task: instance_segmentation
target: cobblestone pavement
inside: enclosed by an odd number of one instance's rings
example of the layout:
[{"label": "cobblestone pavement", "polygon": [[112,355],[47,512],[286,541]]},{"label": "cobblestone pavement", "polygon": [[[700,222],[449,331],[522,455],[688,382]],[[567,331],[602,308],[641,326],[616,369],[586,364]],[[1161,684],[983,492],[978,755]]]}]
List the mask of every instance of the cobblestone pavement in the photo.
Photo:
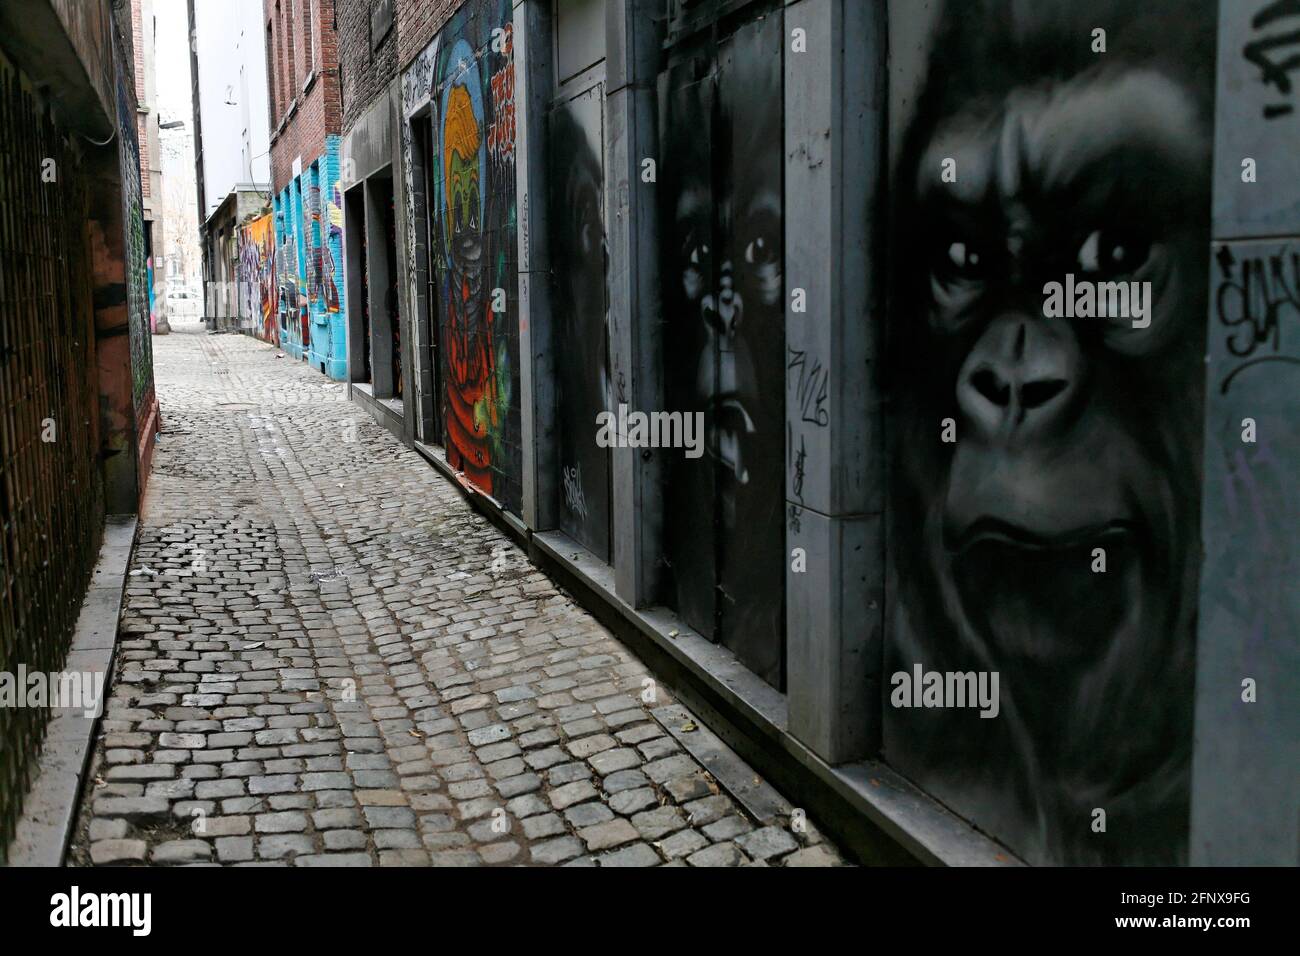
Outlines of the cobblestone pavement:
[{"label": "cobblestone pavement", "polygon": [[829,864],[841,858],[813,827],[759,826],[648,712],[671,701],[662,685],[652,705],[641,701],[646,668],[464,501],[457,488],[345,398],[345,388],[262,343],[238,335],[208,335],[192,322],[154,340],[157,389],[165,416],[128,585],[115,671],[70,858],[80,864],[217,862],[315,865],[646,865]]}]

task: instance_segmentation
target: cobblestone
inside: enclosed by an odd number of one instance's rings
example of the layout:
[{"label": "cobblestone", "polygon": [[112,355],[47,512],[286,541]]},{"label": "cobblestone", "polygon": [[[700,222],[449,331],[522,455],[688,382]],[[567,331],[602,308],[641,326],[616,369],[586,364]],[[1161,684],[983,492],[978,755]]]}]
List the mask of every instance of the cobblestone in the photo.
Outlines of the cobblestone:
[{"label": "cobblestone", "polygon": [[205,334],[199,325],[177,321],[172,335],[154,340],[156,383],[164,419],[125,596],[116,664],[70,861],[80,865],[220,863],[316,866],[603,866],[784,864],[837,865],[844,861],[811,824],[799,835],[755,822],[654,719],[650,709],[675,702],[659,679],[653,705],[640,699],[646,668],[467,503],[455,487],[346,398],[346,387],[248,337]]}]

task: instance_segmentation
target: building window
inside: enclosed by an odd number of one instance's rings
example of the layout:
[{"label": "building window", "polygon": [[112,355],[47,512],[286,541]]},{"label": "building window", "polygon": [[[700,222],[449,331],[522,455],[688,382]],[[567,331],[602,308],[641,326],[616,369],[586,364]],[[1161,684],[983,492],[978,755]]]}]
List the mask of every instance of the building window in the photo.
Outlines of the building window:
[{"label": "building window", "polygon": [[269,20],[266,27],[266,42],[265,51],[268,82],[268,107],[270,118],[270,124],[273,130],[278,124],[279,117],[278,86],[278,72],[275,68],[275,37],[271,22]]},{"label": "building window", "polygon": [[293,0],[290,0],[287,16],[289,21],[287,29],[281,29],[284,34],[287,52],[287,68],[285,76],[286,112],[288,103],[296,92],[297,77],[294,36],[295,17]]},{"label": "building window", "polygon": [[314,39],[315,21],[313,0],[302,0],[304,17],[303,34],[305,46],[304,59],[304,71],[309,77],[315,67],[315,48]]}]

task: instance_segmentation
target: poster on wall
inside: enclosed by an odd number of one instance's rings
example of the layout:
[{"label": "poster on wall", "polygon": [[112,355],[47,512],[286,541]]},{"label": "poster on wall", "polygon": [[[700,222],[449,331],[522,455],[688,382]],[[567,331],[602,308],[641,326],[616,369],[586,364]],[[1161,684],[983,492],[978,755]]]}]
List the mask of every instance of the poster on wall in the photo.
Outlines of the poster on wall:
[{"label": "poster on wall", "polygon": [[889,630],[885,661],[884,756],[917,783],[1032,864],[1175,864],[1187,861],[1197,577],[1216,4],[1205,0],[1100,0],[1096,2],[965,0],[959,3],[890,3],[892,278],[887,324],[890,411]]}]

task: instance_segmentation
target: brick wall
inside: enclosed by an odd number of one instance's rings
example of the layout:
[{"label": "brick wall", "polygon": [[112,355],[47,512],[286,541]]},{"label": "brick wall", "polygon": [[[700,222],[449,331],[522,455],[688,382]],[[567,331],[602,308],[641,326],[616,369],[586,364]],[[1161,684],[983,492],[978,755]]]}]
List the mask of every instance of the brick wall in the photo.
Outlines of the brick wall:
[{"label": "brick wall", "polygon": [[[131,0],[132,48],[134,52],[133,59],[133,77],[136,101],[140,103],[145,103],[144,36],[143,29],[142,6],[140,0]],[[136,114],[137,136],[140,144],[141,188],[143,199],[151,199],[150,164],[148,125],[149,120],[155,118],[150,114]]]},{"label": "brick wall", "polygon": [[398,56],[400,68],[405,69],[416,55],[428,44],[462,4],[465,0],[399,0],[396,15],[396,30],[398,34]]},{"label": "brick wall", "polygon": [[343,128],[346,133],[391,79],[419,53],[465,0],[395,0],[394,23],[390,32],[377,49],[371,50],[370,16],[377,0],[351,0],[338,6],[338,49],[343,78]]},{"label": "brick wall", "polygon": [[[293,160],[301,156],[304,168],[324,152],[327,136],[339,134],[342,122],[337,71],[337,36],[334,28],[335,0],[264,0],[263,29],[270,23],[272,30],[268,61],[275,78],[270,81],[272,101],[272,181],[275,192],[283,190],[293,176]],[[339,18],[351,4],[339,3]],[[314,71],[315,75],[308,89],[302,89]]]}]

